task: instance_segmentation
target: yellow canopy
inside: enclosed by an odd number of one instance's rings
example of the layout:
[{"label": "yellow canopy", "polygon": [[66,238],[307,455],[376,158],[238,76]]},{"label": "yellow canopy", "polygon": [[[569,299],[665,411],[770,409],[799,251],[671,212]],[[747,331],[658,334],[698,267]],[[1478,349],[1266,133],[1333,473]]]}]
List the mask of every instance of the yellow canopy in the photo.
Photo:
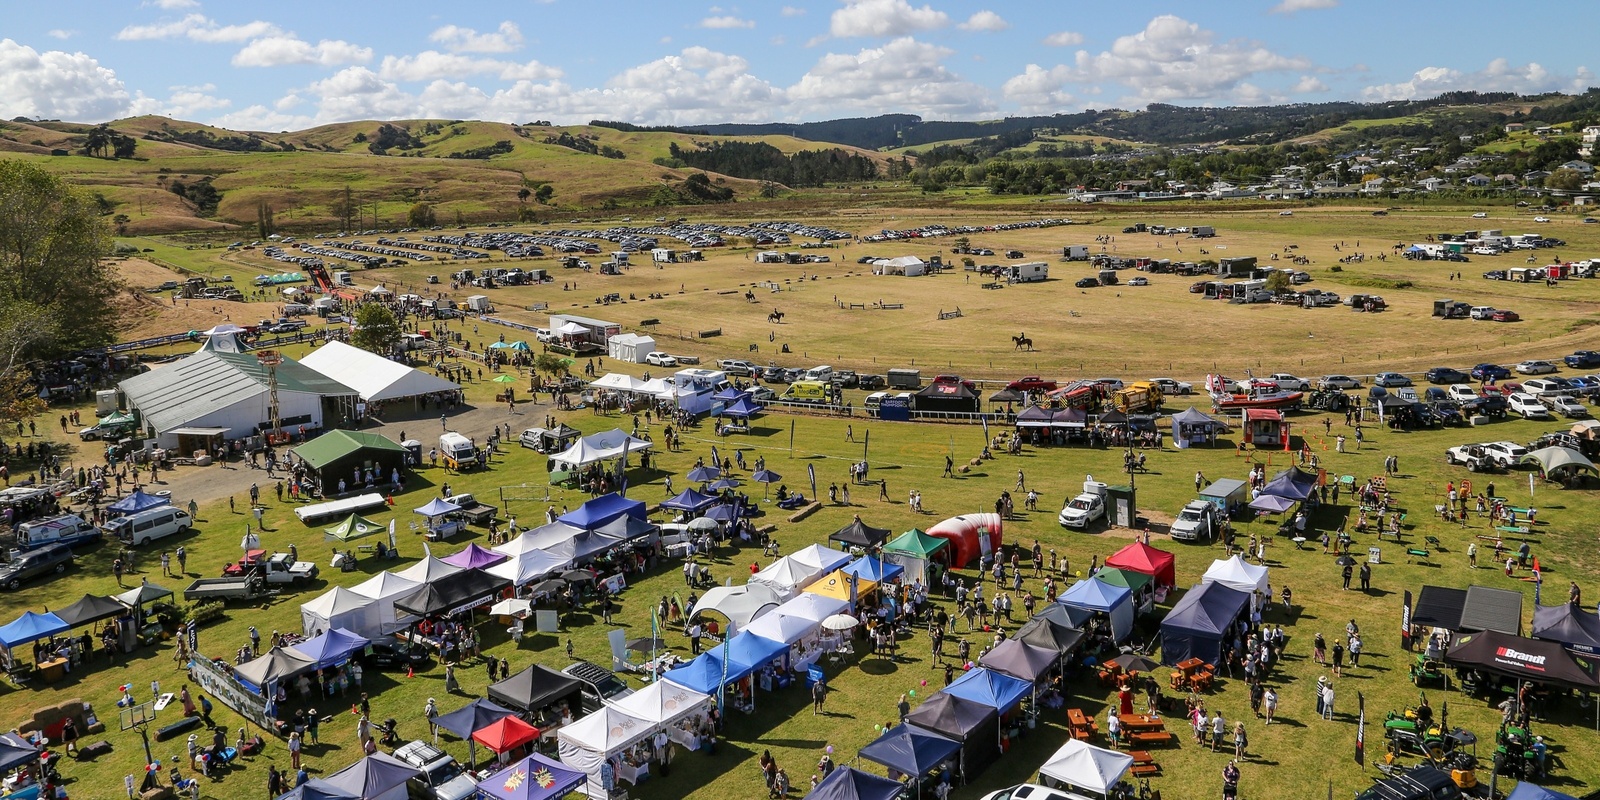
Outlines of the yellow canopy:
[{"label": "yellow canopy", "polygon": [[[804,591],[846,601],[852,601],[850,585],[853,577],[841,570],[836,570],[805,587]],[[863,596],[876,590],[878,586],[877,582],[865,579],[856,579],[856,586],[857,596]]]}]

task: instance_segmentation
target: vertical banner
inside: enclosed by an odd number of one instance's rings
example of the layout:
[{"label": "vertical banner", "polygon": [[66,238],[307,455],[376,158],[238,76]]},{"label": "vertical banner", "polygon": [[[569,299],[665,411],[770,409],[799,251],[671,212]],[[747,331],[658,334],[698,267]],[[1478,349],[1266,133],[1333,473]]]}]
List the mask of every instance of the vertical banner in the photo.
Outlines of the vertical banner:
[{"label": "vertical banner", "polygon": [[389,547],[392,552],[397,551],[397,544],[395,531],[396,527],[396,521],[392,518],[388,524],[388,539]]},{"label": "vertical banner", "polygon": [[1528,479],[1530,498],[1534,496],[1535,490],[1535,477],[1533,472],[1528,473]]},{"label": "vertical banner", "polygon": [[980,420],[982,425],[983,435],[983,440],[986,447],[990,439],[988,424],[987,419],[987,415],[980,415]]},{"label": "vertical banner", "polygon": [[1358,691],[1358,707],[1359,711],[1357,735],[1355,745],[1355,761],[1359,764],[1364,764],[1364,735],[1365,721],[1364,698],[1363,694]]},{"label": "vertical banner", "polygon": [[870,440],[870,429],[865,429],[863,436],[863,462],[868,461],[868,447]]},{"label": "vertical banner", "polygon": [[789,440],[789,445],[790,457],[793,457],[795,430],[795,420],[791,419],[791,428]]},{"label": "vertical banner", "polygon": [[712,467],[721,471],[722,465],[722,461],[718,449],[716,445],[712,445],[710,449],[712,460]]},{"label": "vertical banner", "polygon": [[807,467],[810,480],[810,485],[812,493],[811,497],[813,501],[818,500],[816,478],[814,464],[808,464]]}]

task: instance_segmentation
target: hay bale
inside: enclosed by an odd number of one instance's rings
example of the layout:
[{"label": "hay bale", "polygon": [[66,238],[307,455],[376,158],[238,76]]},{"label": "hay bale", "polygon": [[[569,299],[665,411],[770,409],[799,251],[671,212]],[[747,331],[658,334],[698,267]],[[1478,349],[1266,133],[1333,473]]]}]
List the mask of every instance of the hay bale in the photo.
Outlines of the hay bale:
[{"label": "hay bale", "polygon": [[959,472],[963,474],[969,473],[971,470],[971,465],[961,465],[959,468]]},{"label": "hay bale", "polygon": [[975,467],[981,466],[983,459],[975,457],[968,462],[970,466]]}]

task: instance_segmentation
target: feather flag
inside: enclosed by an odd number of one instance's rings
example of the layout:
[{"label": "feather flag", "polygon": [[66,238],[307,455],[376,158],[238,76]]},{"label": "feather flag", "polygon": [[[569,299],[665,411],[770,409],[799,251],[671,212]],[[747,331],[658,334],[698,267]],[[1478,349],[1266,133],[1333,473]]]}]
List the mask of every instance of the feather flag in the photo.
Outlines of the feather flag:
[{"label": "feather flag", "polygon": [[1358,691],[1358,709],[1359,709],[1357,734],[1355,746],[1355,761],[1359,764],[1364,764],[1364,739],[1365,719],[1364,696]]},{"label": "feather flag", "polygon": [[813,500],[817,500],[817,488],[815,470],[814,464],[808,464],[807,466]]}]

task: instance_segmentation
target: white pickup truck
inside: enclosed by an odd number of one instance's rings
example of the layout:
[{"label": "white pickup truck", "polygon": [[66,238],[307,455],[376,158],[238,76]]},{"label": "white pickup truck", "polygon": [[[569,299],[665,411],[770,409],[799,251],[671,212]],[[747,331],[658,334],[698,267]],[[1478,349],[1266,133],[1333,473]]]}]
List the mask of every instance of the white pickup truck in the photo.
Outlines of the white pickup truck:
[{"label": "white pickup truck", "polygon": [[1087,492],[1079,495],[1066,503],[1058,516],[1058,522],[1067,528],[1087,529],[1095,520],[1104,518],[1106,514],[1105,501],[1102,495]]}]

